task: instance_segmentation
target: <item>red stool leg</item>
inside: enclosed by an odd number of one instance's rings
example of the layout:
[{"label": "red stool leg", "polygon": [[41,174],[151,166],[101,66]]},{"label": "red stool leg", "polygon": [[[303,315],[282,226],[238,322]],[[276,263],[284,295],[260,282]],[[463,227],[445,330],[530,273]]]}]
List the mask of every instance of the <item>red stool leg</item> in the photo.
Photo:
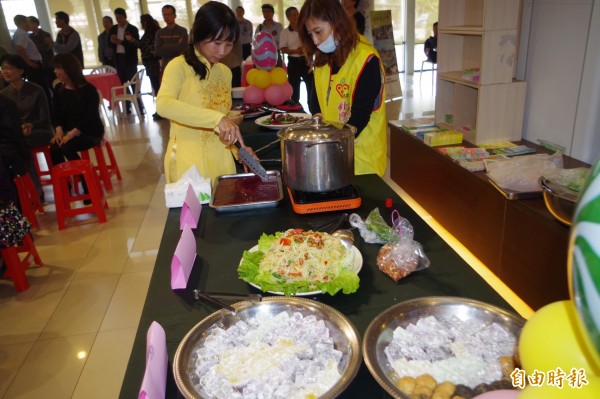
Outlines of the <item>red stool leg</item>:
[{"label": "red stool leg", "polygon": [[[68,182],[70,177],[62,178],[64,177],[57,172],[52,173],[52,179],[54,194],[56,212],[59,230],[62,230],[66,228],[65,221],[66,216],[65,211],[66,209],[70,209],[70,195],[68,187]],[[57,170],[58,166],[53,167],[53,171]]]},{"label": "red stool leg", "polygon": [[[41,146],[32,148],[32,153],[37,173],[41,184],[44,185],[51,185],[51,170],[53,166],[50,153],[50,146]],[[40,152],[44,155],[47,168],[42,170],[40,163],[37,156]]]},{"label": "red stool leg", "polygon": [[22,211],[23,215],[29,220],[33,227],[39,227],[39,224],[35,215],[36,211],[43,212],[45,211],[41,202],[29,173],[25,173],[24,175],[15,177],[14,182],[17,188]]},{"label": "red stool leg", "polygon": [[107,190],[112,190],[113,188],[110,176],[104,155],[103,149],[101,145],[93,147],[95,153],[97,165],[97,170],[99,174],[100,178],[104,185]]},{"label": "red stool leg", "polygon": [[30,234],[26,234],[24,238],[23,239],[23,247],[28,253],[28,257],[31,257],[32,263],[43,267],[43,263],[35,246],[32,239]]},{"label": "red stool leg", "polygon": [[[106,223],[106,215],[103,208],[109,208],[97,174],[91,162],[87,160],[78,160],[63,163],[54,167],[52,172],[53,182],[55,189],[55,197],[57,216],[59,225],[59,229],[64,229],[66,225],[64,221],[66,217],[89,213],[96,213],[100,223]],[[85,181],[87,185],[89,193],[81,195],[72,195],[68,192],[67,183],[72,176],[81,176]],[[88,199],[91,201],[91,205],[78,208],[71,209],[70,202]]]},{"label": "red stool leg", "polygon": [[109,171],[112,176],[113,172],[117,177],[118,180],[122,180],[122,178],[116,159],[112,150],[111,144],[105,139],[104,138],[102,143],[106,146],[107,153],[109,157],[110,163],[108,166]]},{"label": "red stool leg", "polygon": [[107,221],[105,212],[103,208],[109,208],[99,179],[95,171],[90,172],[92,173],[84,173],[83,177],[86,181],[88,187],[89,193],[89,198],[92,202],[91,207],[93,212],[97,214],[100,223],[104,223]]},{"label": "red stool leg", "polygon": [[25,269],[19,257],[17,247],[9,247],[11,248],[1,249],[0,252],[7,268],[6,276],[12,279],[14,284],[17,291],[26,291],[29,287],[29,283],[26,275],[25,274]]}]

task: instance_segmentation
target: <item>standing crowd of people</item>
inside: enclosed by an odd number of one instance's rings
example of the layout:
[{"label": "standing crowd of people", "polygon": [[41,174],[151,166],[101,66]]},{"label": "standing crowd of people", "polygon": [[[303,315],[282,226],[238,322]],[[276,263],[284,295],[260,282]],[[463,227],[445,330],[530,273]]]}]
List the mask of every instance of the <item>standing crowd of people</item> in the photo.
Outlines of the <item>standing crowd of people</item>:
[{"label": "standing crowd of people", "polygon": [[[122,83],[131,80],[138,70],[138,50],[154,91],[157,95],[155,119],[169,118],[170,122],[170,138],[165,159],[165,170],[168,182],[176,181],[191,165],[196,165],[203,176],[212,178],[235,172],[235,162],[230,150],[235,141],[245,145],[238,126],[228,115],[232,105],[231,88],[241,85],[241,64],[251,55],[252,37],[261,31],[271,34],[278,48],[279,64],[286,63],[289,81],[293,89],[292,100],[299,101],[301,82],[305,82],[311,113],[322,113],[326,120],[352,124],[357,128],[355,159],[357,174],[374,173],[382,175],[385,168],[386,143],[385,139],[384,72],[379,54],[362,34],[364,28],[356,14],[357,0],[307,0],[300,9],[289,6],[285,11],[288,27],[274,20],[274,6],[264,3],[261,8],[264,19],[252,33],[252,23],[244,18],[245,10],[240,5],[235,12],[221,2],[209,1],[197,11],[190,31],[176,24],[176,9],[170,5],[162,6],[163,27],[148,13],[139,18],[143,34],[128,19],[124,8],[114,9],[114,17],[102,17],[103,32],[98,35],[98,58],[102,64],[114,66]],[[60,11],[55,14],[58,31],[55,39],[40,28],[37,18],[18,15],[13,19],[17,28],[13,38],[14,54],[5,55],[0,61],[6,87],[0,91],[0,134],[0,154],[4,168],[11,177],[30,171],[34,181],[38,180],[31,162],[31,148],[50,145],[53,164],[79,159],[78,152],[100,144],[105,131],[98,111],[99,99],[96,89],[83,76],[84,61],[81,36],[70,24],[69,15]]]}]

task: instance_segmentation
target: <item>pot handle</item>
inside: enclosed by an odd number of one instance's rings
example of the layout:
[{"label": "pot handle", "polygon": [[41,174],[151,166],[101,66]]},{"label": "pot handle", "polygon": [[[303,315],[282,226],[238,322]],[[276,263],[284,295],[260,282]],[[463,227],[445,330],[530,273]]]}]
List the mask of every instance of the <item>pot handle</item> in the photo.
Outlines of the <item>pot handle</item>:
[{"label": "pot handle", "polygon": [[332,141],[328,141],[316,142],[307,144],[304,150],[304,154],[303,154],[306,158],[308,150],[312,147],[316,145],[325,144],[325,145],[330,144],[335,144],[337,145],[339,150],[342,152],[344,151],[343,147],[340,141],[339,140],[336,140]]}]

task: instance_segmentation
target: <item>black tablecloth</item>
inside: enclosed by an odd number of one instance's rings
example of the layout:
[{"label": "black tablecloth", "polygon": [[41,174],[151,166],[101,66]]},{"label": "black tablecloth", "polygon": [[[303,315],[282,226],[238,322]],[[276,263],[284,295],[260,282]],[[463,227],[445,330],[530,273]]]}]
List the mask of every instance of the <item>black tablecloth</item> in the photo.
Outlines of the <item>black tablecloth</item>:
[{"label": "black tablecloth", "polygon": [[[432,264],[429,268],[414,273],[396,284],[376,267],[376,256],[381,245],[365,244],[357,232],[356,246],[362,254],[364,262],[360,275],[360,289],[353,294],[322,295],[314,298],[337,309],[349,318],[362,336],[372,319],[389,307],[402,301],[425,296],[456,296],[472,298],[508,309],[509,305],[480,277],[406,204],[376,174],[355,177],[355,184],[361,194],[362,206],[354,211],[364,218],[377,206],[386,220],[390,223],[391,209],[384,208],[386,198],[392,198],[394,208],[413,224],[415,240],[421,243]],[[198,228],[194,230],[198,254],[188,285],[189,290],[197,288],[209,291],[244,293],[257,291],[238,278],[236,269],[243,251],[254,246],[262,233],[272,233],[293,227],[308,228],[319,222],[332,219],[333,213],[304,215],[294,214],[287,197],[277,207],[233,213],[218,213],[207,206],[203,207]],[[180,208],[169,210],[169,212],[150,285],[120,395],[124,399],[137,397],[145,367],[146,332],[153,320],[158,322],[165,328],[170,366],[177,348],[184,335],[196,324],[215,310],[211,305],[201,302],[193,303],[190,298],[173,292],[170,287],[170,263],[180,236],[179,223]],[[387,394],[377,383],[363,363],[356,378],[340,398],[389,398]],[[169,368],[166,398],[181,397],[174,382],[172,372]]]}]

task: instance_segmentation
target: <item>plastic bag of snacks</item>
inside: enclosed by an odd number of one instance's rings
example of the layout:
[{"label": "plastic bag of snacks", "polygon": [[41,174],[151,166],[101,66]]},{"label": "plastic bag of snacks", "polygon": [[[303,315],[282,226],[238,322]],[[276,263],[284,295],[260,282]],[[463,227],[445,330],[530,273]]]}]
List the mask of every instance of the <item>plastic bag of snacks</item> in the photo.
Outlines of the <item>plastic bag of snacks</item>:
[{"label": "plastic bag of snacks", "polygon": [[392,220],[393,226],[391,235],[389,240],[380,250],[377,257],[377,264],[380,270],[396,282],[415,271],[424,269],[430,266],[430,262],[423,250],[421,244],[413,240],[414,233],[413,228],[409,221],[401,216],[395,209],[392,214]]},{"label": "plastic bag of snacks", "polygon": [[364,221],[359,215],[354,213],[350,215],[349,222],[352,226],[358,228],[359,232],[366,243],[384,244],[388,242],[392,233],[392,229],[385,221],[381,215],[378,208],[374,208],[369,214],[367,218]]}]

